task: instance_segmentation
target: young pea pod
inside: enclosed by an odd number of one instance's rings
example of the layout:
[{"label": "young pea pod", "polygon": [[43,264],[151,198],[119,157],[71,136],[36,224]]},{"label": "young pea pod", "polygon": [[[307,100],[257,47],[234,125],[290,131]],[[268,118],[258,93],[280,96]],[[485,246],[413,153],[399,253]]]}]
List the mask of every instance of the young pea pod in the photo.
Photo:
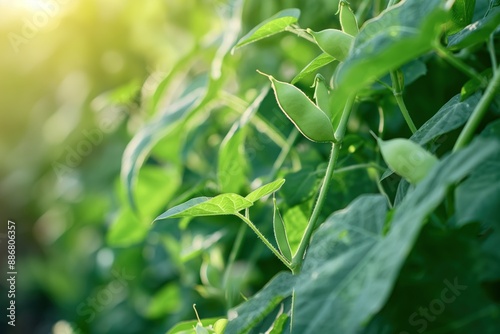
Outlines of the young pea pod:
[{"label": "young pea pod", "polygon": [[314,94],[314,98],[317,106],[329,117],[329,105],[330,93],[325,78],[321,74],[317,74],[315,78],[314,85],[315,90]]},{"label": "young pea pod", "polygon": [[322,142],[332,142],[335,140],[333,127],[330,120],[326,114],[319,108],[298,88],[288,83],[279,81],[273,77],[260,72],[259,73],[267,76],[271,81],[274,92],[278,103],[281,109],[303,135],[311,141]]},{"label": "young pea pod", "polygon": [[438,163],[438,159],[432,154],[413,141],[401,138],[384,141],[378,138],[377,140],[383,157],[388,166],[396,173],[404,178],[413,184],[416,184],[425,178],[425,177],[433,167]]},{"label": "young pea pod", "polygon": [[340,30],[334,29],[326,29],[319,32],[315,32],[309,29],[308,28],[308,33],[312,35],[317,45],[325,52],[329,54],[339,61],[345,60],[350,50],[354,40],[354,37]]},{"label": "young pea pod", "polygon": [[339,18],[342,30],[344,32],[352,36],[356,36],[359,31],[357,20],[355,15],[350,7],[348,2],[344,0],[339,0]]},{"label": "young pea pod", "polygon": [[287,260],[292,261],[292,255],[291,250],[287,236],[286,231],[285,225],[278,208],[276,203],[276,199],[273,198],[274,209],[273,222],[273,228],[276,241],[279,249],[282,254]]}]

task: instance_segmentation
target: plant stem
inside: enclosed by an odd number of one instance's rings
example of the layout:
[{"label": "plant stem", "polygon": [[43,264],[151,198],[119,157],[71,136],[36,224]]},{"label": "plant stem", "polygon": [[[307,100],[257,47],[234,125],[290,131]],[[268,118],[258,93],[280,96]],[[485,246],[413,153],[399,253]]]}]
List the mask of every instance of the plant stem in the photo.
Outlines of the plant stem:
[{"label": "plant stem", "polygon": [[481,83],[486,84],[485,79],[473,68],[463,62],[458,58],[454,56],[451,52],[438,43],[435,43],[434,48],[438,55],[445,59],[447,61],[453,66],[461,71],[470,77],[470,78],[478,80]]},{"label": "plant stem", "polygon": [[[229,256],[227,266],[223,276],[223,286],[226,286],[228,280],[233,268],[235,261],[243,242],[244,237],[247,227],[245,224],[241,224],[241,225],[237,233],[237,235]],[[232,298],[226,298],[228,303],[228,309],[232,308]],[[246,209],[246,215],[248,218],[248,209]]]},{"label": "plant stem", "polygon": [[338,127],[334,136],[337,141],[336,143],[332,143],[332,147],[326,172],[312,213],[305,231],[300,243],[297,251],[292,260],[291,267],[293,274],[297,274],[300,272],[304,257],[311,238],[314,231],[326,198],[326,196],[338,157],[347,126],[347,122],[353,106],[355,96],[351,96],[347,101]]},{"label": "plant stem", "polygon": [[309,221],[296,253],[292,260],[292,273],[296,274],[300,272],[301,267],[306,250],[308,246],[317,221],[321,212],[332,175],[340,150],[341,142],[333,143],[327,169],[316,203]]},{"label": "plant stem", "polygon": [[404,101],[403,96],[403,85],[402,80],[398,77],[398,73],[396,71],[392,71],[390,74],[393,86],[392,90],[397,103],[405,120],[412,133],[416,133],[417,129],[409,113]]},{"label": "plant stem", "polygon": [[494,71],[496,71],[497,67],[497,61],[494,44],[494,34],[491,34],[489,39],[488,42],[488,49],[490,56],[491,61]]},{"label": "plant stem", "polygon": [[494,71],[494,75],[486,90],[480,100],[459,136],[452,151],[456,151],[464,147],[472,140],[474,133],[487,111],[496,93],[500,87],[500,67],[497,67]]},{"label": "plant stem", "polygon": [[275,178],[278,171],[283,164],[291,149],[294,143],[298,136],[299,132],[295,126],[290,133],[286,142],[286,144],[282,149],[274,164],[273,165],[272,171],[270,173],[270,179],[274,179]]},{"label": "plant stem", "polygon": [[299,28],[301,27],[295,26],[289,26],[285,28],[285,31],[288,31],[293,33],[300,37],[305,39],[313,43],[316,43],[312,36],[307,33],[306,30]]},{"label": "plant stem", "polygon": [[239,213],[234,214],[244,221],[257,235],[270,250],[291,270],[293,270],[290,263],[288,261],[267,239],[250,220],[246,217]]}]

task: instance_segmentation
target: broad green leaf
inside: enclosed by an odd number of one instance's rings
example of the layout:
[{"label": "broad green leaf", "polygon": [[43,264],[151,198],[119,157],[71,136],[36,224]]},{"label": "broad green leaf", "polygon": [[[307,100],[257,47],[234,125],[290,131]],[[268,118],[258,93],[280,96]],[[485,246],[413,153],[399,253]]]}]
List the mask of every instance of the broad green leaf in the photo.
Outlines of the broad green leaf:
[{"label": "broad green leaf", "polygon": [[190,217],[237,214],[240,211],[253,205],[253,202],[250,201],[239,195],[230,193],[226,194],[222,194],[212,198],[206,197],[202,197],[194,198],[184,203],[174,207],[168,210],[164,213],[156,218],[155,221],[171,218]]},{"label": "broad green leaf", "polygon": [[[500,230],[499,218],[500,214],[500,151],[496,154],[492,155],[482,164],[463,182],[455,189],[456,224],[459,226],[472,222],[480,222],[484,228],[495,226],[495,229]],[[481,133],[481,137],[488,138],[493,138],[500,142],[500,119],[489,124],[487,128]]]},{"label": "broad green leaf", "polygon": [[293,324],[294,331],[305,334],[334,332],[345,333],[356,333],[380,310],[392,291],[395,281],[402,266],[412,248],[427,217],[444,200],[448,187],[462,179],[500,149],[500,143],[493,140],[475,140],[471,145],[443,159],[430,173],[404,200],[394,213],[391,229],[384,237],[382,233],[386,214],[386,199],[380,195],[365,195],[356,200],[347,208],[332,215],[315,233],[305,259],[304,266],[296,285]]},{"label": "broad green leaf", "polygon": [[245,197],[246,199],[247,200],[253,203],[265,196],[266,196],[279,190],[285,182],[285,179],[279,179],[272,182],[262,186],[256,189],[250,193]]},{"label": "broad green leaf", "polygon": [[292,9],[286,9],[279,12],[261,23],[254,28],[239,40],[234,48],[237,48],[254,42],[281,32],[285,31],[286,27],[296,23],[300,15],[300,9],[290,8]]},{"label": "broad green leaf", "polygon": [[235,123],[220,145],[218,163],[218,175],[219,185],[221,192],[239,193],[248,187],[248,170],[250,165],[246,156],[245,151],[246,125],[257,111],[263,100],[268,95],[269,87],[267,84],[266,87],[262,88],[260,93],[249,106],[241,117],[239,122]]},{"label": "broad green leaf", "polygon": [[279,81],[273,77],[262,73],[264,75],[268,76],[272,83],[276,98],[281,109],[303,135],[311,141],[324,142],[330,142],[335,140],[334,135],[334,130],[330,120],[326,114],[319,108],[298,88],[288,83]]},{"label": "broad green leaf", "polygon": [[262,320],[270,313],[286,298],[292,294],[293,284],[295,277],[287,272],[281,272],[268,282],[266,286],[250,299],[229,311],[229,322],[226,328],[225,334],[244,333],[248,333],[250,329],[260,322]]},{"label": "broad green leaf", "polygon": [[442,0],[406,0],[387,10],[377,17],[365,23],[356,38],[349,56],[337,68],[335,76],[335,87],[339,89],[339,103],[343,105],[350,95],[358,91],[390,71],[395,69],[431,50],[433,45],[438,39],[440,35],[441,27],[449,17],[446,1]]},{"label": "broad green leaf", "polygon": [[448,47],[452,50],[456,50],[472,46],[479,43],[485,42],[500,24],[500,8],[493,8],[488,15],[484,18],[470,24],[464,28],[464,29],[457,33],[448,37]]},{"label": "broad green leaf", "polygon": [[445,29],[448,34],[453,34],[459,31],[471,22],[474,12],[476,0],[455,0],[451,9],[451,17],[450,21],[446,24]]},{"label": "broad green leaf", "polygon": [[292,207],[302,203],[313,197],[315,193],[316,187],[318,183],[318,177],[314,169],[306,167],[296,172],[292,172],[284,175],[288,182],[281,188],[280,193],[281,196],[289,207]]},{"label": "broad green leaf", "polygon": [[237,124],[228,134],[221,144],[219,152],[218,165],[218,171],[217,175],[221,192],[239,193],[248,185],[247,178],[249,164],[245,154],[245,146],[244,146],[246,135],[245,128],[240,128]]},{"label": "broad green leaf", "polygon": [[335,58],[330,55],[326,53],[321,54],[315,58],[305,67],[292,79],[291,84],[294,84],[306,77],[308,75],[327,65],[335,60]]},{"label": "broad green leaf", "polygon": [[338,60],[341,61],[345,60],[349,53],[353,44],[354,37],[340,30],[334,29],[327,29],[317,32],[308,29],[308,31],[313,37],[318,46],[322,49],[321,50]]},{"label": "broad green leaf", "polygon": [[456,190],[456,217],[458,226],[471,222],[480,222],[485,226],[490,226],[497,222],[500,216],[500,156],[496,154],[495,158],[485,162],[475,170],[470,177],[461,184]]},{"label": "broad green leaf", "polygon": [[[197,88],[190,86],[187,87],[183,96],[178,100],[169,106],[165,112],[161,113],[139,131],[130,142],[126,148],[122,158],[121,179],[124,185],[128,200],[134,209],[136,206],[134,195],[134,190],[140,168],[157,142],[176,127],[178,123],[192,113],[199,109],[207,93],[206,82],[206,76],[204,76],[205,85]],[[199,86],[199,81],[193,81],[193,86]]]},{"label": "broad green leaf", "polygon": [[290,247],[287,236],[287,233],[283,219],[279,211],[279,209],[276,203],[276,199],[273,197],[273,229],[276,242],[281,253],[290,263],[292,259],[292,255]]},{"label": "broad green leaf", "polygon": [[139,216],[147,220],[155,218],[159,211],[165,208],[165,204],[169,202],[173,197],[178,189],[181,185],[181,172],[177,166],[167,166],[163,167],[147,165],[140,169],[138,180],[136,187],[136,194]]},{"label": "broad green leaf", "polygon": [[[198,324],[198,320],[190,320],[192,321],[187,321],[181,322],[177,324],[169,330],[166,334],[193,334],[194,330],[194,329]],[[208,327],[215,324],[220,318],[208,318],[206,319],[200,319],[201,323],[203,327]]]},{"label": "broad green leaf", "polygon": [[460,94],[454,96],[444,105],[439,110],[436,114],[420,127],[410,138],[412,140],[421,145],[423,145],[429,142],[438,136],[442,135],[458,128],[466,123],[480,99],[481,94],[477,93],[462,102]]}]

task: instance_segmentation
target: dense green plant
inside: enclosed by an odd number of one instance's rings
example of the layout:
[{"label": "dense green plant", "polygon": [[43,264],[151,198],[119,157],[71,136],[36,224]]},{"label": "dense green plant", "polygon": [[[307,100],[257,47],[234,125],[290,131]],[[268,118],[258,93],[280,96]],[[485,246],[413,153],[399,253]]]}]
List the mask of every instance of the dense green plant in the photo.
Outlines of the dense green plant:
[{"label": "dense green plant", "polygon": [[[338,23],[318,31],[299,27],[300,10],[291,8],[281,10],[237,40],[243,1],[231,0],[227,28],[218,49],[210,51],[211,71],[191,76],[177,92],[166,94],[178,71],[187,67],[196,54],[180,63],[160,85],[149,106],[156,117],[133,138],[123,157],[122,178],[131,208],[152,219],[165,204],[169,209],[155,218],[155,228],[187,277],[194,267],[185,266],[188,260],[200,257],[201,284],[196,289],[204,298],[222,301],[228,313],[176,325],[168,333],[422,333],[497,333],[500,329],[500,250],[495,246],[500,237],[500,143],[499,96],[500,77],[495,36],[500,18],[498,1],[443,0],[361,1],[350,3],[338,1]],[[311,60],[288,49],[283,56],[310,62],[292,78],[289,70],[275,70],[263,53],[239,53],[240,48],[252,49],[248,45],[287,31],[318,48],[316,58]],[[263,275],[274,276],[258,293],[246,298],[252,270],[258,272],[263,250],[246,232],[248,226],[280,262],[282,267],[273,266]],[[231,50],[245,61],[257,54],[252,64],[265,66],[264,78],[254,71],[239,72]],[[110,239],[119,243],[129,228],[126,217],[110,231]],[[182,249],[190,230],[202,235],[202,241],[189,237],[191,249]],[[146,193],[157,182],[167,179],[169,185]],[[169,236],[179,226],[180,241]],[[149,227],[145,226],[135,232],[142,238]],[[410,138],[384,141],[380,138],[405,137]]]}]

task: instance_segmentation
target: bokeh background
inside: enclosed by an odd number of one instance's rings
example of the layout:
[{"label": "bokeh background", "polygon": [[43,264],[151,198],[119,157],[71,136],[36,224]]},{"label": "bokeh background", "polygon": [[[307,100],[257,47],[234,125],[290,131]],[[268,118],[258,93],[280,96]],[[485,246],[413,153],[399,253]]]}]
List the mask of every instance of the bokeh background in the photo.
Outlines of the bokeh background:
[{"label": "bokeh background", "polygon": [[[5,273],[6,227],[8,218],[16,223],[17,256],[16,327],[7,326],[5,315],[0,320],[3,333],[164,333],[178,321],[195,318],[191,304],[196,303],[202,317],[223,316],[227,306],[217,291],[204,288],[200,274],[201,252],[206,252],[206,244],[199,245],[202,234],[154,231],[149,225],[154,215],[134,216],[124,196],[120,178],[121,159],[126,146],[134,135],[152,116],[148,104],[161,82],[175,70],[184,80],[207,70],[226,30],[241,27],[228,25],[227,14],[230,10],[227,1],[219,0],[37,0],[2,1],[0,5],[0,243],[2,255],[2,273]],[[256,68],[275,73],[293,74],[319,52],[311,45],[288,35],[271,39],[232,56],[231,75],[254,73]],[[245,1],[240,35],[261,21],[286,7],[308,8],[301,21],[312,28],[338,23],[335,17],[337,1],[255,1]],[[260,247],[258,255],[244,263],[235,284],[249,296],[280,268]],[[143,204],[153,202],[150,212],[160,213],[169,202],[160,194],[182,180],[152,169],[142,189]],[[205,263],[216,266],[236,232],[231,230],[220,248],[212,248]],[[231,125],[224,117],[225,125],[213,139],[211,145],[216,148]],[[2,310],[6,302],[7,283],[2,278]],[[253,254],[254,237],[250,236],[248,254]],[[163,146],[163,151],[176,150],[171,142]],[[262,84],[266,79],[254,74],[256,82]],[[203,166],[196,166],[193,170],[204,174]],[[246,91],[256,83],[244,82]],[[182,65],[183,59],[189,59],[189,65]],[[237,294],[233,302],[242,301]]]}]

